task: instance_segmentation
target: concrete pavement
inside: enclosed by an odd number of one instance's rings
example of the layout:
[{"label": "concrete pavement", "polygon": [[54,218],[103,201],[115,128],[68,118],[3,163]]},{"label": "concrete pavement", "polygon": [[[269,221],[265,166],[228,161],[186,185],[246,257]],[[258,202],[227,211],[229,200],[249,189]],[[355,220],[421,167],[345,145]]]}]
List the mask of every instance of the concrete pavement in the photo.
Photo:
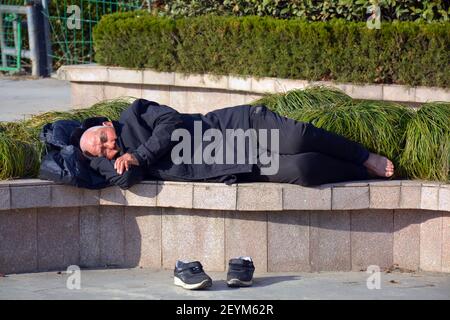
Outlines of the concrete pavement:
[{"label": "concrete pavement", "polygon": [[[81,289],[67,289],[67,280],[74,280],[74,274],[52,272],[42,273],[10,275],[0,278],[0,299],[113,299],[136,299],[189,300],[193,299],[222,300],[246,299],[263,300],[273,299],[277,300],[340,299],[429,299],[434,300],[443,299],[450,300],[450,275],[435,273],[403,273],[399,272],[385,273],[380,273],[380,289],[369,290],[367,286],[367,280],[371,275],[365,272],[284,273],[255,273],[254,286],[246,288],[227,288],[225,281],[227,272],[207,272],[213,278],[213,286],[207,290],[197,291],[190,291],[173,285],[173,274],[171,270],[158,271],[146,269],[105,269],[101,270],[81,270],[80,277],[80,283]],[[75,286],[76,282],[68,282]]]},{"label": "concrete pavement", "polygon": [[71,109],[70,94],[70,83],[67,81],[63,81],[51,78],[34,79],[29,77],[9,77],[0,75],[0,121],[13,121],[22,120],[33,114],[54,110],[65,111]]}]

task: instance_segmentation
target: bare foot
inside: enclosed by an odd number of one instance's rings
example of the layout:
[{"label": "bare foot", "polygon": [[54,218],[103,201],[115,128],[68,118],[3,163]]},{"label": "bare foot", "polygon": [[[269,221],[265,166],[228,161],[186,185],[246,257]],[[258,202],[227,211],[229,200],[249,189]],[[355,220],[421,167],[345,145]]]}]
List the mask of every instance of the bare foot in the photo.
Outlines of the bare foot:
[{"label": "bare foot", "polygon": [[387,177],[391,177],[394,173],[394,165],[390,160],[383,156],[374,153],[370,153],[369,158],[362,164],[367,167],[369,175],[376,176]]}]

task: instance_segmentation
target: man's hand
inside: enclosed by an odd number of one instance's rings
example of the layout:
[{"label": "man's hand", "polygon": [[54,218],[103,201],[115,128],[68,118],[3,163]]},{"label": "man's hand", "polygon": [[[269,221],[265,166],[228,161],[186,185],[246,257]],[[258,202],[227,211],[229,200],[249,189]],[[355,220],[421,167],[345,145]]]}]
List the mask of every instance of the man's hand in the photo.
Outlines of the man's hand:
[{"label": "man's hand", "polygon": [[139,166],[139,162],[137,160],[133,155],[129,153],[125,153],[125,154],[119,157],[115,160],[114,167],[114,168],[120,176],[125,170],[128,171],[130,166],[132,165]]}]

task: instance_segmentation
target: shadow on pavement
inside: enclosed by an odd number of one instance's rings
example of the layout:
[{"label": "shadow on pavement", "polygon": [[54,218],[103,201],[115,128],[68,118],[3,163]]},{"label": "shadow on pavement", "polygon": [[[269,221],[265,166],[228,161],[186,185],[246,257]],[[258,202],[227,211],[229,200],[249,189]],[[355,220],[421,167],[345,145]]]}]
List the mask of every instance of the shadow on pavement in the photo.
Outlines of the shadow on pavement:
[{"label": "shadow on pavement", "polygon": [[237,290],[243,288],[252,288],[265,287],[269,286],[283,282],[290,281],[295,281],[303,278],[299,276],[270,276],[266,277],[253,277],[253,285],[249,287],[243,287],[239,288],[228,287],[225,279],[219,280],[213,280],[212,287],[208,288],[208,291],[212,291]]}]

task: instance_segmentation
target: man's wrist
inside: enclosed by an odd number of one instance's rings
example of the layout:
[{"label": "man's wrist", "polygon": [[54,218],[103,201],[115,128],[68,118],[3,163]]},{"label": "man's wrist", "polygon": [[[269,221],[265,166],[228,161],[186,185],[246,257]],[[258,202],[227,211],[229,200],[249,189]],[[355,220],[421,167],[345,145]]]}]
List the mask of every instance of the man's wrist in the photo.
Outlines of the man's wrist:
[{"label": "man's wrist", "polygon": [[135,161],[137,166],[141,165],[142,161],[142,158],[135,152],[134,152],[130,153],[130,154],[132,158],[134,162]]}]

